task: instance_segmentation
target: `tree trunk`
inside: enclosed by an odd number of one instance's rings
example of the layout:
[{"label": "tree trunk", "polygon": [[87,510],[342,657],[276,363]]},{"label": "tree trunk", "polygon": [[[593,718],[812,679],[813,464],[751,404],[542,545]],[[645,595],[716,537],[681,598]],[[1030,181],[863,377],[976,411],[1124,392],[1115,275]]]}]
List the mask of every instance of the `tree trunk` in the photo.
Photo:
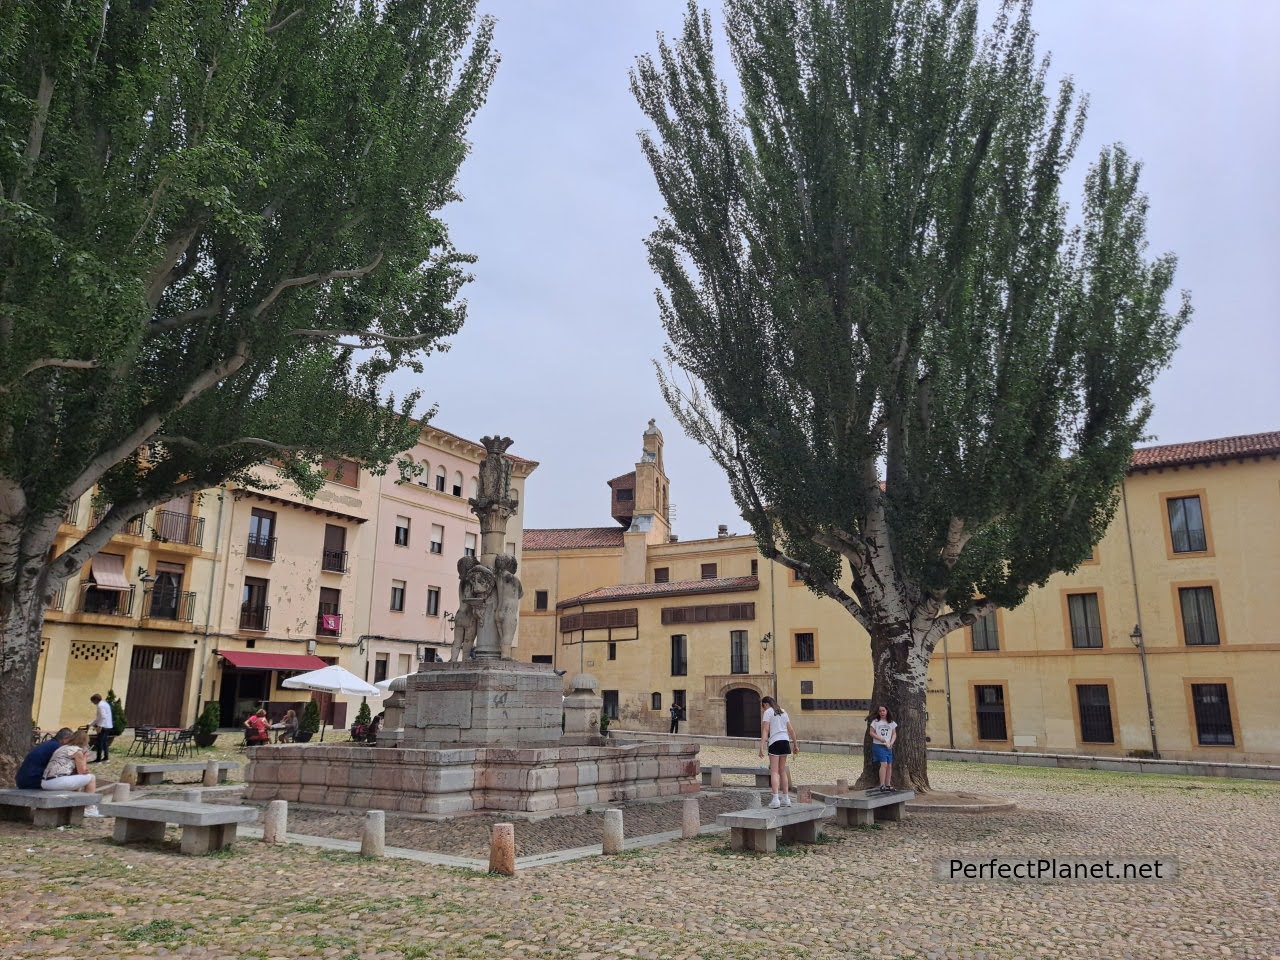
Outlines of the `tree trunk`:
[{"label": "tree trunk", "polygon": [[[928,656],[921,641],[917,640],[909,629],[897,634],[873,632],[871,642],[874,676],[872,699],[872,712],[882,705],[887,706],[898,726],[894,752],[892,783],[896,787],[922,793],[930,791],[927,769],[926,700],[928,673]],[[864,765],[857,786],[864,789],[879,783],[879,765],[871,759],[871,740],[869,729],[864,735]]]},{"label": "tree trunk", "polygon": [[3,621],[0,625],[0,785],[12,786],[18,765],[31,747],[32,713],[41,634],[46,606],[43,586],[47,579],[47,566],[24,564],[19,568],[19,578],[9,592],[8,603],[3,605]]}]

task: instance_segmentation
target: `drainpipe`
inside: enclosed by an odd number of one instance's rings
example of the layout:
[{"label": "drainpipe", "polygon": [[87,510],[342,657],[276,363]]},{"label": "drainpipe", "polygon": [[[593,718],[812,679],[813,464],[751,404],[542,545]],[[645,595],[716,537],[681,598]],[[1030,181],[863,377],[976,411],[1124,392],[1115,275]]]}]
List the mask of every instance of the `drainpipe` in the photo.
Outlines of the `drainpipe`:
[{"label": "drainpipe", "polygon": [[1125,478],[1122,478],[1121,483],[1126,535],[1130,562],[1134,596],[1136,624],[1130,637],[1138,650],[1142,671],[1153,758],[1160,759],[1151,691],[1147,655],[1142,625],[1142,611],[1140,601],[1135,557],[1127,499],[1127,487]]},{"label": "drainpipe", "polygon": [[214,555],[209,580],[209,593],[206,609],[206,620],[200,647],[200,668],[196,702],[196,716],[199,716],[202,707],[204,684],[207,667],[207,649],[211,632],[213,602],[220,555],[222,522],[225,503],[228,492],[226,487],[219,488],[219,501],[214,536]]},{"label": "drainpipe", "polygon": [[774,561],[769,560],[770,583],[771,631],[774,637],[772,660],[773,673],[772,688],[772,694],[776,702],[778,696],[777,651],[780,641],[780,637],[777,631],[776,620],[775,585],[775,569],[776,565]]},{"label": "drainpipe", "polygon": [[949,664],[948,635],[944,634],[943,638],[944,656],[944,680],[948,727],[949,749],[955,750],[952,702]]}]

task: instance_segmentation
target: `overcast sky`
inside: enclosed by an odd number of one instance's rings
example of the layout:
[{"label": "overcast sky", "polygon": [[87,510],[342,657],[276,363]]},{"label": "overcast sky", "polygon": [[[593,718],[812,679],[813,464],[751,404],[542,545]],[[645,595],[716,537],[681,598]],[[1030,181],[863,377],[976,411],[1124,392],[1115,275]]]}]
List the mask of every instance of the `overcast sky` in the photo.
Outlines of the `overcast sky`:
[{"label": "overcast sky", "polygon": [[[456,247],[480,257],[468,288],[469,319],[448,353],[429,358],[425,374],[392,381],[399,391],[414,385],[440,407],[435,425],[470,438],[499,431],[516,439],[512,452],[542,462],[528,484],[526,527],[609,525],[607,480],[633,468],[649,417],[663,429],[676,532],[685,540],[714,535],[719,522],[746,533],[718,467],[676,426],[657,389],[652,363],[664,343],[643,243],[662,207],[635,138],[644,121],[628,89],[628,71],[637,54],[655,49],[655,33],[678,34],[685,0],[480,0],[481,10],[497,17],[496,45],[503,59],[489,97],[471,131],[473,149],[459,180],[464,201],[445,212]],[[1155,413],[1149,428],[1157,442],[1177,442],[1280,429],[1278,188],[1280,63],[1272,48],[1280,29],[1280,4],[1265,0],[1070,0],[1041,1],[1034,19],[1042,50],[1052,51],[1055,75],[1069,71],[1092,102],[1081,157],[1087,162],[1103,144],[1121,141],[1145,164],[1144,186],[1151,199],[1150,254],[1173,250],[1180,258],[1175,287],[1190,289],[1196,313],[1172,365],[1154,387]],[[1079,195],[1083,162],[1063,190],[1073,202]],[[730,65],[721,43],[719,67]]]}]

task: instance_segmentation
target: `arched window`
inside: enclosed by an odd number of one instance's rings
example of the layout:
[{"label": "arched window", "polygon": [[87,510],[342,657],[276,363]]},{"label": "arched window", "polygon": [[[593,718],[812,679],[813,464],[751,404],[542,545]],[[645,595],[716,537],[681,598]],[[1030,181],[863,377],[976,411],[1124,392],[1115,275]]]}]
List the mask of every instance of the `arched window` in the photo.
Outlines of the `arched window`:
[{"label": "arched window", "polygon": [[446,492],[446,485],[447,471],[443,464],[436,467],[434,487],[436,491],[442,492]]},{"label": "arched window", "polygon": [[425,458],[418,463],[421,470],[417,477],[417,481],[418,485],[429,489],[431,485],[430,477],[431,473],[430,464]]},{"label": "arched window", "polygon": [[653,692],[651,695],[651,709],[655,711],[660,711],[662,708],[662,696],[660,692]]},{"label": "arched window", "polygon": [[479,493],[478,478],[473,476],[470,480],[470,494],[471,498],[478,498]]},{"label": "arched window", "polygon": [[461,498],[463,494],[463,477],[460,471],[455,471],[453,476],[452,491],[452,496]]}]

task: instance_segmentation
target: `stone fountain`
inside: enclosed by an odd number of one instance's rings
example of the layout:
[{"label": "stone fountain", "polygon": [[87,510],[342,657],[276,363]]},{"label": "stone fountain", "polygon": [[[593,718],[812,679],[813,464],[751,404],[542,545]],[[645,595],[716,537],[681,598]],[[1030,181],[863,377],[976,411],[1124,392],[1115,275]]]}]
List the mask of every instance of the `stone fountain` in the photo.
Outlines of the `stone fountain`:
[{"label": "stone fountain", "polygon": [[550,665],[524,663],[510,658],[522,594],[516,557],[503,552],[507,522],[518,506],[510,494],[509,437],[483,437],[486,455],[481,464],[478,495],[468,502],[481,527],[480,556],[459,559],[459,603],[450,662],[421,662],[418,672],[393,683],[378,745],[281,745],[255,748],[246,771],[245,798],[262,802],[279,799],[305,804],[387,810],[440,816],[497,811],[535,815],[567,813],[612,802],[696,793],[699,789],[697,745],[672,742],[613,745],[596,732],[601,705],[593,677],[578,675],[570,681],[570,696],[564,697],[562,681]]}]

